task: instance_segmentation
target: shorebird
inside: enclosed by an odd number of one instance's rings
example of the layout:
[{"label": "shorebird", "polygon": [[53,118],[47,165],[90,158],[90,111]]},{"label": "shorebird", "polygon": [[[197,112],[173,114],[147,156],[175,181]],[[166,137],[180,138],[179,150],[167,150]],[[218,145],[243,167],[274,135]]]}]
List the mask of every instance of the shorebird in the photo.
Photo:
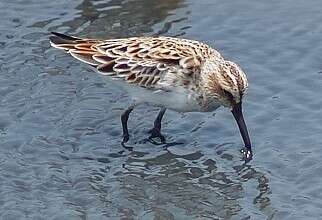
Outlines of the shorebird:
[{"label": "shorebird", "polygon": [[53,32],[49,42],[53,47],[64,50],[75,58],[96,68],[97,72],[111,79],[117,79],[127,90],[133,101],[129,108],[125,110],[121,116],[121,120],[123,131],[123,144],[129,140],[129,135],[127,123],[130,114],[136,105],[143,103],[148,103],[162,108],[154,122],[150,138],[159,138],[164,143],[165,139],[161,132],[161,121],[167,108],[179,112],[211,112],[222,106],[230,109],[238,125],[245,146],[242,151],[245,160],[248,161],[252,159],[251,143],[242,112],[242,101],[248,86],[246,75],[236,63],[224,59],[219,52],[207,45],[198,41],[169,37],[134,37],[118,39],[108,39],[104,40],[80,38],[59,33]]}]

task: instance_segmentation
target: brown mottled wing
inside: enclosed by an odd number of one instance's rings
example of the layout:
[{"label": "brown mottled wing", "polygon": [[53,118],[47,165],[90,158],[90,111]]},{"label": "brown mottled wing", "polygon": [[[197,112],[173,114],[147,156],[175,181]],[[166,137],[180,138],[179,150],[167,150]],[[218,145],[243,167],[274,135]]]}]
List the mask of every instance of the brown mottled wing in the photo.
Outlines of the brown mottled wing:
[{"label": "brown mottled wing", "polygon": [[207,45],[194,41],[164,37],[153,38],[151,37],[118,39],[104,40],[82,39],[57,33],[54,33],[50,38],[52,46],[59,49],[63,49],[79,60],[96,67],[101,74],[121,78],[130,83],[134,83],[147,88],[152,88],[169,69],[173,72],[175,68],[184,72],[194,71],[200,67],[201,62],[204,57],[210,56],[213,51]]}]

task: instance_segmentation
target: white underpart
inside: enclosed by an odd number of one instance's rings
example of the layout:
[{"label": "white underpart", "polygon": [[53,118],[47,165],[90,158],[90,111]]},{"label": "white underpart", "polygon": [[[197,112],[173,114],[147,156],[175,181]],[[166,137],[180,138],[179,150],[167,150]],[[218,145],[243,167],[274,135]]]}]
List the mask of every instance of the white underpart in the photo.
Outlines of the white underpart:
[{"label": "white underpart", "polygon": [[[130,84],[122,79],[114,77],[109,77],[111,76],[105,77],[103,76],[104,79],[110,82],[113,81],[113,84],[118,86],[122,90],[128,94],[132,101],[132,105],[138,105],[144,103],[152,104],[152,105],[160,107],[165,107],[173,110],[179,112],[192,112],[197,111],[195,112],[206,111],[200,105],[200,104],[197,100],[198,94],[197,94],[190,90],[188,90],[182,87],[172,87],[166,86],[167,88],[162,89],[162,84],[160,84],[159,89],[149,89],[139,86],[135,84]],[[214,110],[219,107],[219,105],[212,109]]]},{"label": "white underpart", "polygon": [[206,106],[202,106],[200,102],[199,95],[194,92],[183,87],[174,87],[170,89],[166,90],[162,89],[156,90],[152,90],[144,88],[134,85],[130,85],[126,83],[123,83],[123,81],[118,81],[121,83],[121,87],[127,92],[132,99],[134,104],[138,105],[142,103],[146,103],[154,105],[154,106],[163,107],[179,112],[209,112],[215,110],[222,105],[216,102],[212,102],[207,104]]},{"label": "white underpart", "polygon": [[151,104],[155,106],[164,107],[171,109],[178,112],[183,112],[202,111],[201,107],[197,100],[196,94],[191,92],[187,90],[182,87],[176,87],[170,90],[151,90],[140,87],[133,85],[134,86],[129,85],[125,85],[122,87],[126,90],[133,100],[135,104],[147,103]]}]

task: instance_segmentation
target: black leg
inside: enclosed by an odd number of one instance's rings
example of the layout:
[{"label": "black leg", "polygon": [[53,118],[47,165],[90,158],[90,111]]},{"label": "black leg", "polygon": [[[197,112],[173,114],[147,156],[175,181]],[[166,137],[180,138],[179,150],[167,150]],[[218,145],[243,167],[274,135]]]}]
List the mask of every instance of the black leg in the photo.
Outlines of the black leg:
[{"label": "black leg", "polygon": [[161,110],[160,110],[158,115],[154,122],[154,126],[153,129],[152,129],[148,132],[151,133],[151,134],[149,138],[156,138],[156,137],[160,138],[161,142],[163,143],[165,142],[165,138],[161,133],[161,122],[164,114],[166,110],[166,108],[162,107]]},{"label": "black leg", "polygon": [[131,106],[129,108],[122,113],[121,118],[122,125],[123,131],[123,139],[122,143],[126,143],[129,139],[128,127],[127,124],[129,116],[129,115],[132,111],[134,108],[135,107]]}]

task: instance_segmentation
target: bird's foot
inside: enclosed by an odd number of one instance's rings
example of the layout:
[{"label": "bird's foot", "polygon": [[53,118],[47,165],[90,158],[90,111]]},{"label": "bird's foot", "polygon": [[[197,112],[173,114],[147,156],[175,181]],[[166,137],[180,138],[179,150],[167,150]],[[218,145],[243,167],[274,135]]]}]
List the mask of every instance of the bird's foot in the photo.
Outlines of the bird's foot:
[{"label": "bird's foot", "polygon": [[161,142],[161,143],[165,143],[166,141],[165,137],[161,134],[160,129],[156,128],[154,128],[149,131],[150,134],[149,139],[159,138]]},{"label": "bird's foot", "polygon": [[126,142],[127,143],[129,139],[129,135],[123,135],[123,139],[121,143],[122,146],[126,149],[130,151],[134,150],[133,149],[133,147],[126,146]]},{"label": "bird's foot", "polygon": [[245,161],[245,163],[248,163],[251,159],[252,161],[253,156],[252,151],[248,148],[244,147],[246,148],[241,149],[241,153],[243,154],[243,158]]},{"label": "bird's foot", "polygon": [[129,138],[129,134],[124,134],[123,137],[122,144],[124,144],[128,142]]}]

